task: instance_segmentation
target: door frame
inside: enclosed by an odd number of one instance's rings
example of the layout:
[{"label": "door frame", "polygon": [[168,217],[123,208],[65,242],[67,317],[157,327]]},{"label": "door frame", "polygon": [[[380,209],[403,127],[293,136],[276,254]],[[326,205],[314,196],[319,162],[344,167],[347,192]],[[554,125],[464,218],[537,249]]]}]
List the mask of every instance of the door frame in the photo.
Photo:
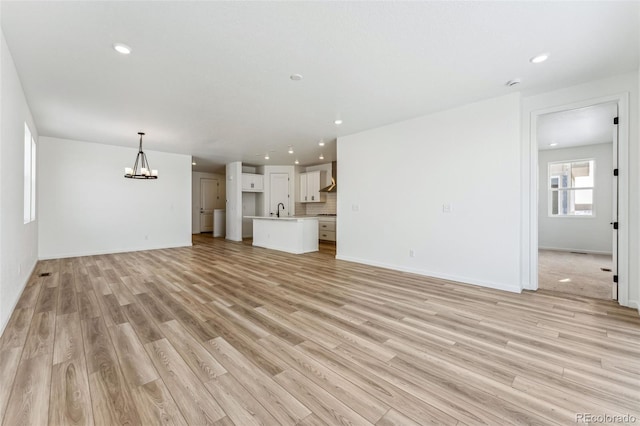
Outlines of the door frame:
[{"label": "door frame", "polygon": [[529,198],[528,202],[529,210],[529,232],[528,263],[529,277],[524,289],[536,291],[538,287],[538,220],[539,174],[537,132],[538,119],[541,115],[586,107],[606,103],[617,103],[619,120],[618,129],[618,167],[619,171],[618,180],[618,224],[618,303],[629,307],[629,191],[629,94],[624,92],[619,94],[592,99],[531,111],[530,115],[529,144]]},{"label": "door frame", "polygon": [[271,211],[271,205],[272,191],[272,179],[274,175],[287,175],[287,191],[288,195],[286,203],[286,212],[291,214],[291,187],[290,189],[291,175],[287,172],[279,172],[275,171],[269,173],[269,193],[268,200],[267,211]]},{"label": "door frame", "polygon": [[[219,191],[219,179],[211,177],[200,177],[199,182],[199,207],[198,211],[199,233],[208,232],[211,231],[202,231],[202,225],[203,201],[202,197],[203,187],[203,180],[207,180],[216,181],[216,191]],[[215,199],[214,202],[214,207],[211,212],[213,218],[215,207]],[[220,195],[215,193],[214,197],[218,197]],[[212,227],[212,233],[213,231],[213,225]]]}]

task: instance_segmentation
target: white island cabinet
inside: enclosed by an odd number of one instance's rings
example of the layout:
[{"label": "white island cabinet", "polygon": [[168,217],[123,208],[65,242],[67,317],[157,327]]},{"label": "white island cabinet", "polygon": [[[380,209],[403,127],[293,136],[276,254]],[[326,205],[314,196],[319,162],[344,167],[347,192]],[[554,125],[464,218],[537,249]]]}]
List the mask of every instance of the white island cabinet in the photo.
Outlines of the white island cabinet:
[{"label": "white island cabinet", "polygon": [[318,217],[300,217],[292,216],[282,217],[268,216],[264,217],[260,216],[245,216],[245,218],[253,219],[253,246],[262,247],[297,254],[318,251]]}]

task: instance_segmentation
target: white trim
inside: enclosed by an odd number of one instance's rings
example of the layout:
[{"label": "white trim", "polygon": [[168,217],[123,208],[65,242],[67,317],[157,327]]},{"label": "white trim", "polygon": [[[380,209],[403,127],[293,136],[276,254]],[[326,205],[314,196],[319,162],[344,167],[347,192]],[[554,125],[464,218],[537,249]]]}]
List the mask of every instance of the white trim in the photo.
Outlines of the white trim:
[{"label": "white trim", "polygon": [[190,243],[178,243],[166,245],[135,248],[112,249],[77,253],[65,253],[53,255],[47,255],[39,256],[39,260],[46,260],[88,256],[123,253],[132,252],[154,250],[175,248],[190,247],[194,244]]},{"label": "white trim", "polygon": [[612,252],[608,252],[593,250],[576,249],[570,248],[547,247],[543,247],[541,246],[537,248],[540,250],[558,251],[561,252],[575,252],[593,254],[606,255],[610,255],[614,254]]},{"label": "white trim", "polygon": [[517,293],[521,293],[520,285],[498,283],[485,281],[464,277],[438,273],[416,268],[413,268],[363,259],[349,256],[337,255],[335,259],[378,267],[398,271],[413,273],[419,275],[453,281],[459,284],[472,285],[488,288]]},{"label": "white trim", "polygon": [[[629,217],[629,139],[630,125],[629,92],[625,92],[614,95],[580,101],[553,107],[530,111],[528,139],[523,141],[523,153],[529,153],[529,175],[524,177],[528,180],[528,194],[524,190],[522,204],[528,205],[529,209],[523,209],[523,223],[529,222],[529,247],[523,240],[522,253],[528,252],[529,256],[524,255],[522,261],[527,263],[529,273],[528,280],[523,287],[529,290],[538,290],[538,284],[538,157],[537,134],[537,122],[539,115],[581,108],[599,104],[616,102],[618,106],[618,142],[619,174],[618,178],[619,190],[619,202],[618,219],[619,224],[618,257],[618,304],[629,307]],[[527,160],[525,156],[523,163]]]},{"label": "white trim", "polygon": [[0,325],[0,336],[2,336],[12,316],[16,309],[18,303],[26,286],[35,270],[38,260],[36,259],[33,264],[28,275],[27,275],[26,279],[23,283],[19,292],[16,298],[13,303],[8,316],[4,322],[4,323]]}]

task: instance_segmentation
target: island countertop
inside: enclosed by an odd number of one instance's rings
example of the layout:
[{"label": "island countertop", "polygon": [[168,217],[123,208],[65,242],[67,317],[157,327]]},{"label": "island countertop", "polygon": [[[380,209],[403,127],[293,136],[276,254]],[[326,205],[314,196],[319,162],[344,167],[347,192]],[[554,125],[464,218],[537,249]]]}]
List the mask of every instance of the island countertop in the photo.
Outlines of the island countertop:
[{"label": "island countertop", "polygon": [[318,218],[315,216],[308,216],[245,216],[245,218],[253,220],[253,246],[261,247],[283,251],[296,254],[318,251]]},{"label": "island countertop", "polygon": [[248,219],[271,220],[290,221],[313,220],[317,220],[318,218],[317,216],[307,215],[299,215],[295,216],[283,216],[279,217],[275,216],[244,216],[244,218]]}]

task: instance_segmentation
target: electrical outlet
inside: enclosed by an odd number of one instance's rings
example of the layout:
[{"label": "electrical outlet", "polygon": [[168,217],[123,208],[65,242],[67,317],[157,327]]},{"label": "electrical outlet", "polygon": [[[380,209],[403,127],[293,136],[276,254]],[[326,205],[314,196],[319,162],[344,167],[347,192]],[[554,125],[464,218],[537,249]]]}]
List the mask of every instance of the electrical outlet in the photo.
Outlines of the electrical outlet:
[{"label": "electrical outlet", "polygon": [[355,204],[353,204],[352,207],[352,211],[357,212],[359,211],[359,205]]},{"label": "electrical outlet", "polygon": [[415,257],[415,253],[413,249],[410,249],[409,252],[409,257],[413,257],[411,258]]},{"label": "electrical outlet", "polygon": [[145,234],[145,240],[148,240],[149,239],[147,234],[146,236]]},{"label": "electrical outlet", "polygon": [[446,203],[448,204],[443,204],[442,209],[443,213],[450,213],[452,212],[452,208],[451,204]]}]

